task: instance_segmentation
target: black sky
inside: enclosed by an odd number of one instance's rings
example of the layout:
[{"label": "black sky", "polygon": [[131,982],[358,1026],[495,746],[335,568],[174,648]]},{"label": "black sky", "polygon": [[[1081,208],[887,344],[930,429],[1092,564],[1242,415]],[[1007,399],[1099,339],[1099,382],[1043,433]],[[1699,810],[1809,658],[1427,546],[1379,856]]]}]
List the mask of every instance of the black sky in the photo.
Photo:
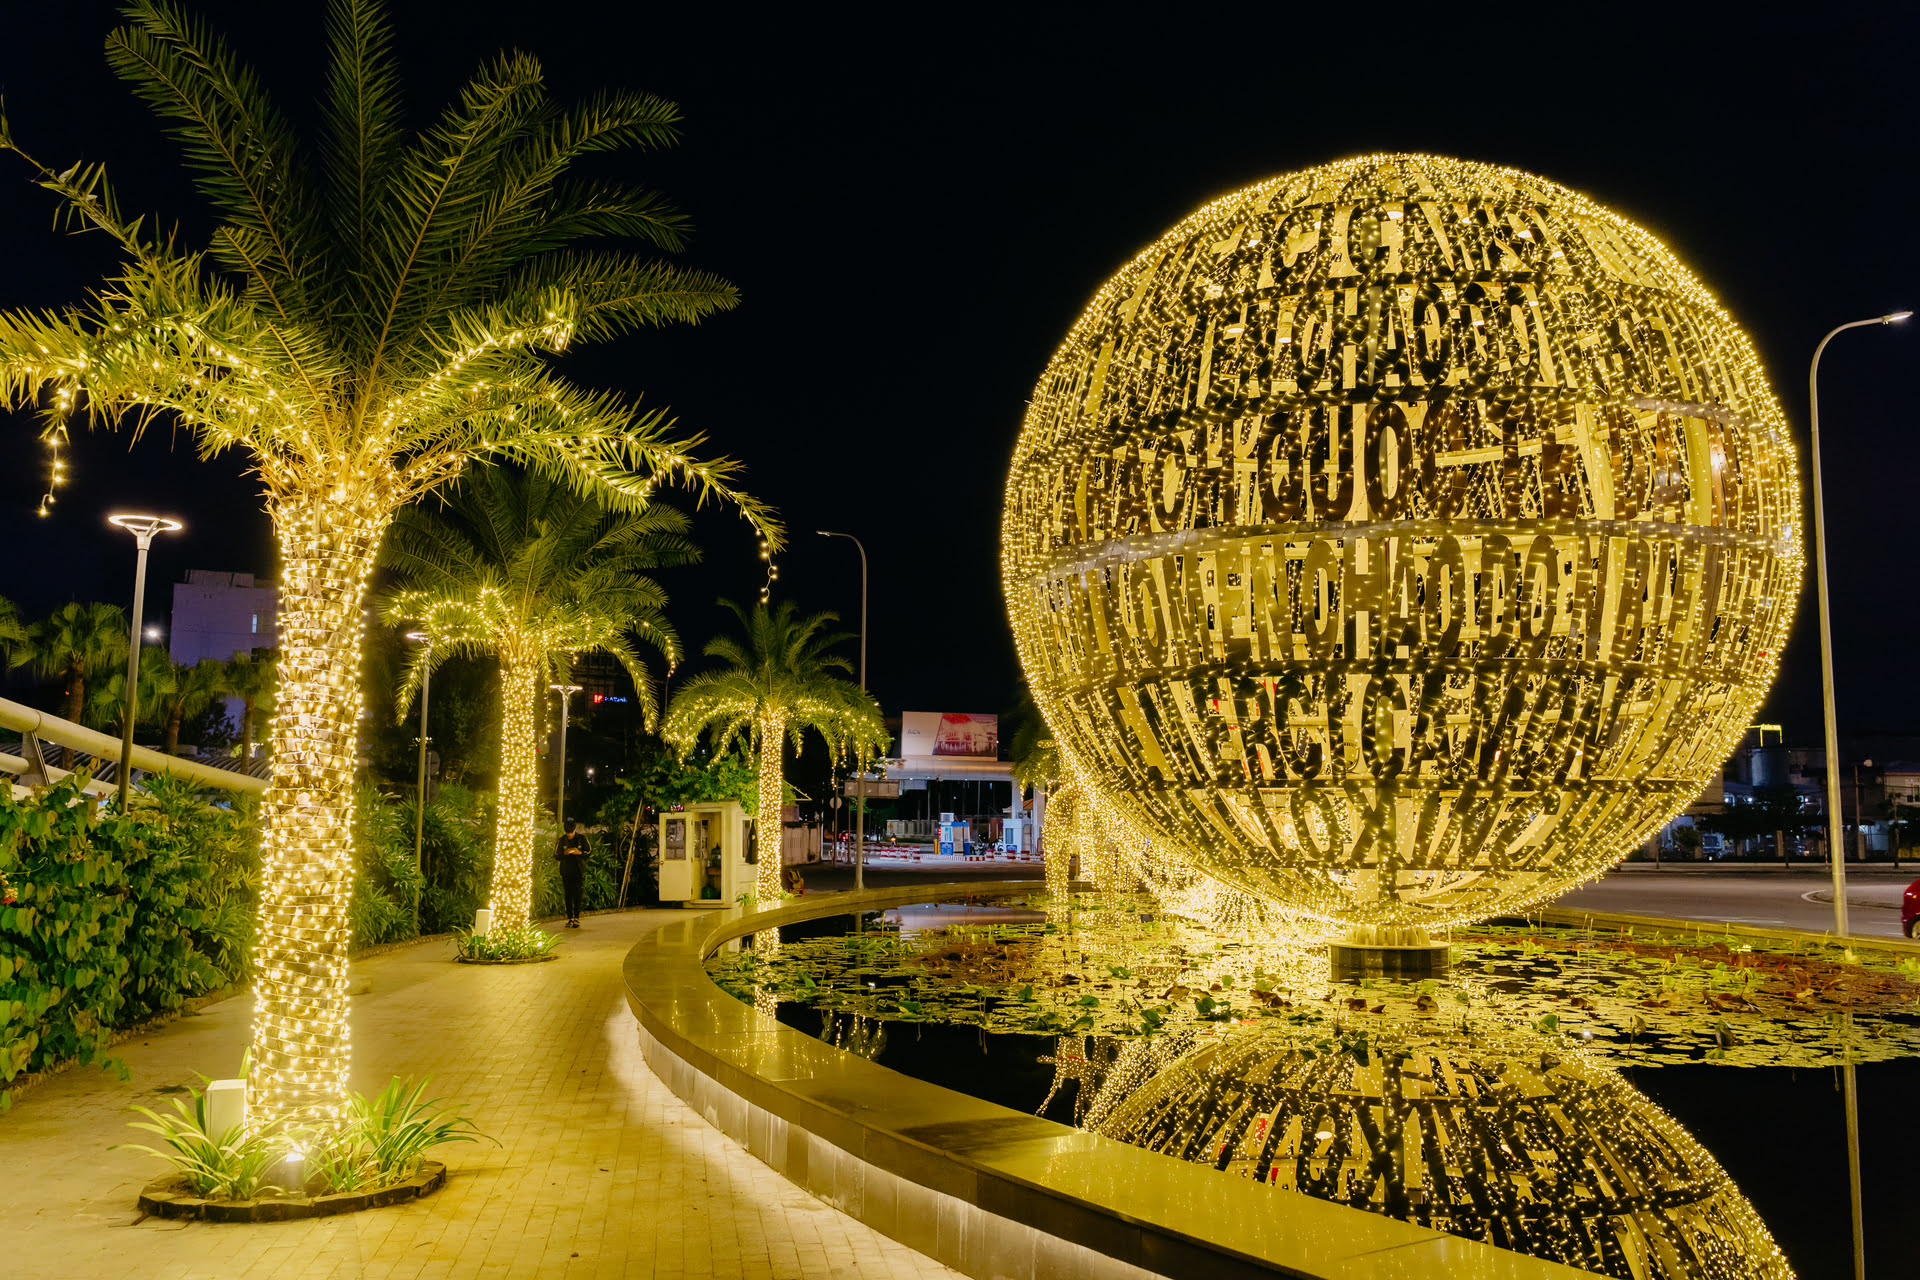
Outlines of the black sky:
[{"label": "black sky", "polygon": [[[622,83],[675,99],[687,119],[678,151],[620,160],[620,171],[666,190],[696,221],[688,262],[723,272],[743,290],[741,309],[693,329],[647,333],[566,358],[574,379],[640,392],[751,465],[751,487],[781,508],[794,537],[781,562],[781,593],[857,621],[857,565],[851,545],[812,536],[823,525],[861,534],[873,559],[871,683],[887,709],[1002,709],[1017,685],[996,570],[1001,482],[1029,389],[1072,318],[1105,276],[1199,203],[1269,175],[1367,151],[1425,150],[1521,167],[1581,190],[1664,237],[1754,335],[1804,441],[1806,359],[1831,325],[1920,303],[1915,84],[1920,10],[1837,5],[1770,19],[1745,6],[1250,5],[985,9],[447,3],[413,0],[395,11],[411,108],[424,120],[486,56],[511,45],[539,55],[561,97]],[[1822,383],[1843,727],[1920,731],[1920,687],[1908,655],[1920,625],[1914,553],[1920,513],[1920,447],[1913,408],[1920,328],[1852,332],[1830,348]],[[268,528],[240,458],[196,462],[186,442],[80,434],[57,516],[35,519],[45,456],[29,419],[0,419],[0,590],[35,613],[66,598],[122,598],[131,548],[100,523],[110,508],[157,504],[190,522],[154,559],[161,584],[192,567],[273,572]],[[10,11],[0,81],[17,138],[52,164],[104,159],[129,208],[158,210],[194,241],[207,221],[158,127],[103,64],[110,6],[76,2]],[[104,243],[54,235],[51,199],[0,163],[0,307],[67,302],[111,263]],[[319,3],[198,2],[301,121],[321,84]],[[737,518],[702,520],[710,565],[669,580],[681,631],[695,646],[723,622],[712,597],[753,598],[762,576],[753,539]],[[1808,594],[1767,713],[1809,743],[1818,735],[1818,666]]]}]

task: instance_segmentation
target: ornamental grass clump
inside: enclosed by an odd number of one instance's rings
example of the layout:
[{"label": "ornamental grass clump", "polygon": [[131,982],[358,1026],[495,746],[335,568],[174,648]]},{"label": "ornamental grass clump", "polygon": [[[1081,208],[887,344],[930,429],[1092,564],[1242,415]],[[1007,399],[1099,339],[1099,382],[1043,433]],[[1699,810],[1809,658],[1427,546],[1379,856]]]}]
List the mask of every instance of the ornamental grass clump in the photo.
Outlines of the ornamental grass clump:
[{"label": "ornamental grass clump", "polygon": [[497,924],[486,934],[456,930],[453,939],[460,961],[501,963],[547,959],[560,941],[559,935],[546,931],[533,924]]},{"label": "ornamental grass clump", "polygon": [[158,1134],[165,1148],[133,1143],[116,1145],[149,1153],[170,1162],[195,1194],[206,1199],[251,1200],[266,1191],[285,1191],[281,1186],[268,1180],[268,1174],[284,1162],[287,1147],[262,1130],[250,1132],[238,1125],[217,1134],[210,1129],[209,1104],[203,1090],[191,1090],[191,1105],[179,1098],[170,1099],[171,1113],[134,1105],[131,1109],[148,1117],[143,1121],[132,1121],[129,1126]]},{"label": "ornamental grass clump", "polygon": [[273,1195],[294,1198],[381,1190],[419,1175],[428,1151],[448,1143],[487,1140],[468,1115],[438,1099],[424,1099],[427,1083],[394,1078],[374,1097],[348,1092],[343,1123],[331,1130],[248,1128],[242,1124],[216,1134],[210,1128],[209,1104],[203,1089],[190,1089],[190,1100],[171,1099],[171,1112],[136,1106],[131,1109],[146,1117],[129,1125],[159,1135],[165,1145],[118,1144],[166,1159],[194,1194],[208,1200],[247,1200]]}]

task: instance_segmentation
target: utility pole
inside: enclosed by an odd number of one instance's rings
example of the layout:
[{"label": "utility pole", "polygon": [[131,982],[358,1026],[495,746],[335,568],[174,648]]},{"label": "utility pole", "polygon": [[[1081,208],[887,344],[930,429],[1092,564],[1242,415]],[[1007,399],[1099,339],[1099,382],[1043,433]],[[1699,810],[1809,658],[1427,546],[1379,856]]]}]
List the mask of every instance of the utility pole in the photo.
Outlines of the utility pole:
[{"label": "utility pole", "polygon": [[[864,890],[864,810],[866,765],[863,752],[858,752],[857,757],[855,812],[856,849],[855,853],[856,891]],[[867,643],[868,563],[863,544],[854,535],[821,530],[820,536],[845,537],[854,542],[859,551],[861,560],[861,608],[859,683],[862,694],[866,692],[865,675]]]},{"label": "utility pole", "polygon": [[[423,664],[420,704],[420,724],[417,775],[415,865],[416,875],[421,876],[423,868],[424,809],[426,804],[428,739],[428,706],[432,660],[431,654],[432,642],[430,634],[420,631],[406,632],[406,639],[426,644],[427,648]],[[414,896],[414,924],[417,935],[419,929],[421,892],[417,887]]]},{"label": "utility pole", "polygon": [[556,789],[556,823],[562,836],[565,828],[564,810],[566,749],[571,693],[580,690],[581,686],[570,684],[553,684],[548,688],[560,694],[562,715],[559,746],[559,764]]}]

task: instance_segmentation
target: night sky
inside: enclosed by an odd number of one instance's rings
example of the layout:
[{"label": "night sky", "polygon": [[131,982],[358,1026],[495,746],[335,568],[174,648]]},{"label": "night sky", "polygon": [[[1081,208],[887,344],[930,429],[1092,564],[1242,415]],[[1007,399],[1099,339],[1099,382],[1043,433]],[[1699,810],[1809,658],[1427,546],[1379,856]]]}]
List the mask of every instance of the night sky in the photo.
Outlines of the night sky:
[{"label": "night sky", "polygon": [[[562,98],[621,83],[677,100],[686,118],[678,151],[615,158],[616,171],[666,191],[695,221],[687,262],[724,273],[743,291],[739,310],[693,328],[647,332],[565,357],[575,380],[639,393],[750,466],[749,487],[780,507],[793,539],[780,561],[779,594],[858,622],[858,562],[851,544],[813,536],[823,526],[860,534],[873,558],[870,682],[886,709],[1002,710],[1019,684],[996,572],[1001,483],[1028,393],[1058,339],[1104,277],[1200,203],[1274,174],[1368,151],[1418,149],[1524,168],[1582,191],[1663,237],[1754,335],[1804,442],[1807,358],[1832,325],[1920,304],[1915,66],[1920,10],[1837,6],[1777,19],[1723,5],[1691,18],[1679,7],[1427,5],[1401,13],[1386,5],[1022,8],[823,10],[805,6],[413,3],[395,13],[410,106],[424,122],[483,58],[508,45],[537,54]],[[1920,326],[1850,332],[1830,347],[1822,378],[1842,730],[1920,730],[1920,689],[1908,657],[1920,628],[1915,562],[1920,446],[1913,409]],[[77,433],[69,484],[53,519],[35,518],[46,457],[30,418],[0,418],[0,590],[34,615],[67,598],[123,599],[130,589],[131,541],[101,523],[109,509],[146,506],[180,515],[189,530],[155,552],[159,585],[194,567],[273,574],[268,527],[241,457],[196,461],[187,440]],[[127,207],[156,210],[199,244],[208,220],[152,117],[107,70],[100,49],[112,8],[77,1],[10,11],[0,81],[17,138],[51,164],[104,159]],[[52,199],[0,162],[0,307],[73,301],[112,261],[106,241],[55,235]],[[298,123],[321,86],[321,4],[197,3],[261,72]],[[753,536],[736,517],[700,519],[708,566],[665,576],[690,648],[724,624],[715,596],[753,600],[763,577]],[[1785,720],[1791,742],[1818,739],[1818,665],[1811,581],[1766,719]]]}]

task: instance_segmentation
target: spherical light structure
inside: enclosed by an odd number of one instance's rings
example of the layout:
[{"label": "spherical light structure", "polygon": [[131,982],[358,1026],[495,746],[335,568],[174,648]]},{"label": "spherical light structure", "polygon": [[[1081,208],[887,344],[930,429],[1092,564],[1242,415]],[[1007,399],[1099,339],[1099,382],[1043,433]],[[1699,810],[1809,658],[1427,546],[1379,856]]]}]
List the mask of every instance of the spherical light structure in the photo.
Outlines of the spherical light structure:
[{"label": "spherical light structure", "polygon": [[1022,664],[1066,765],[1116,828],[1232,887],[1354,925],[1435,925],[1513,910],[1597,873],[1686,806],[1737,744],[1775,672],[1803,570],[1795,457],[1784,418],[1750,341],[1675,257],[1648,233],[1569,190],[1522,172],[1437,157],[1388,154],[1270,179],[1202,208],[1119,271],[1090,302],[1038,384],[1010,467],[1003,530],[1003,580]]},{"label": "spherical light structure", "polygon": [[1538,1035],[1426,1037],[1388,1043],[1362,1038],[1327,1051],[1304,1051],[1284,1038],[1254,1034],[1208,1040],[1128,1090],[1126,1050],[1093,1107],[1098,1130],[1107,1136],[1255,1180],[1625,1280],[1790,1280],[1794,1273],[1751,1204],[1709,1153],[1684,1129],[1612,1071],[1551,1050]]}]

